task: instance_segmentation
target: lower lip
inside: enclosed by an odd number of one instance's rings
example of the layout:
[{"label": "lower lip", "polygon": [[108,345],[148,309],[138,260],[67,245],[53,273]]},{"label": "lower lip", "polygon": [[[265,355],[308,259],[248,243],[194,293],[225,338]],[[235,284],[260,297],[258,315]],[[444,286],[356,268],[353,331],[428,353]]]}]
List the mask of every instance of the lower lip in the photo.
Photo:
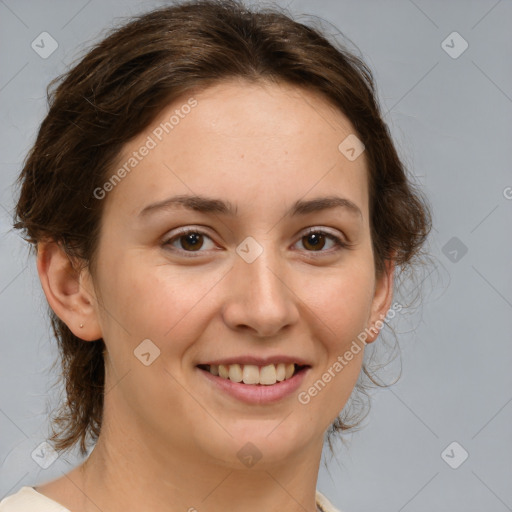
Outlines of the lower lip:
[{"label": "lower lip", "polygon": [[293,394],[300,386],[306,374],[311,369],[308,367],[304,368],[290,378],[272,385],[250,385],[242,383],[238,383],[212,374],[208,371],[196,367],[197,370],[207,379],[221,390],[239,400],[248,404],[269,404],[277,402]]}]

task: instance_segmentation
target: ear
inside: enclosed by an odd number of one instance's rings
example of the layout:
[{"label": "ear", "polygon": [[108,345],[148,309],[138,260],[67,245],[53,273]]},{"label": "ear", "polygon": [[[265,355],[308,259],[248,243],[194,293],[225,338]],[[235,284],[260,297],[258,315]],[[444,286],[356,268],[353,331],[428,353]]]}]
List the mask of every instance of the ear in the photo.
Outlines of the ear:
[{"label": "ear", "polygon": [[367,330],[368,336],[365,343],[371,343],[376,340],[383,326],[383,322],[390,308],[393,295],[394,280],[395,260],[392,258],[385,261],[385,269],[376,281],[370,316]]},{"label": "ear", "polygon": [[38,242],[37,253],[37,269],[44,293],[50,306],[56,315],[65,323],[75,336],[86,341],[93,341],[103,337],[98,321],[96,308],[94,307],[97,302],[89,273],[87,269],[80,271],[62,247],[55,241]]}]

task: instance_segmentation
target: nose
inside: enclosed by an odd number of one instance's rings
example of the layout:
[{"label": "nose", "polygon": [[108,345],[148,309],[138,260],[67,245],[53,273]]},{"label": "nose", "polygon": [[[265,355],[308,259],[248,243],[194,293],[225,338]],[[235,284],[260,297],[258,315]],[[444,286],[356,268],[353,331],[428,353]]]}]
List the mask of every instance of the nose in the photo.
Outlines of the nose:
[{"label": "nose", "polygon": [[277,335],[282,330],[296,323],[299,318],[299,312],[297,306],[297,298],[291,288],[291,283],[287,282],[288,273],[284,272],[284,266],[280,264],[278,256],[273,255],[270,249],[265,248],[261,255],[250,264],[238,256],[229,275],[228,290],[223,310],[223,317],[225,322],[231,329],[239,331],[250,330],[253,335],[260,337],[271,337]]}]

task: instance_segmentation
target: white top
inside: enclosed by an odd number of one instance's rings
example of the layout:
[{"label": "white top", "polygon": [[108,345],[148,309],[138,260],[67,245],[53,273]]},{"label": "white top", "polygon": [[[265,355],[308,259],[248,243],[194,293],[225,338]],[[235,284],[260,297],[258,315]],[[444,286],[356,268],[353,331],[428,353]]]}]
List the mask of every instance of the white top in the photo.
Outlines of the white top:
[{"label": "white top", "polygon": [[0,512],[69,512],[70,511],[58,503],[35,490],[33,487],[27,486],[23,486],[15,493],[4,498],[0,503]]},{"label": "white top", "polygon": [[[23,486],[17,492],[6,497],[0,501],[0,512],[71,512],[57,502],[40,493],[30,486]],[[316,491],[316,497],[317,505],[322,512],[341,512],[332,505],[327,498],[318,491]]]}]

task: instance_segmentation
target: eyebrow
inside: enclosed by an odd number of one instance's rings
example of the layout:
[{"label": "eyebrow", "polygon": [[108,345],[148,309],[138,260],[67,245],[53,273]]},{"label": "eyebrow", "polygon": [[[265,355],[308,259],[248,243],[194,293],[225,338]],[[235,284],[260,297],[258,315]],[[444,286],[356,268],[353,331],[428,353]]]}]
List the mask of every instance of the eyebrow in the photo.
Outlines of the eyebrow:
[{"label": "eyebrow", "polygon": [[[171,209],[176,206],[203,213],[213,213],[231,216],[236,216],[238,212],[237,206],[229,202],[220,199],[194,195],[177,195],[161,201],[151,204],[142,209],[138,216],[145,217],[158,211]],[[306,200],[299,200],[294,203],[286,214],[291,216],[304,215],[316,212],[337,208],[342,208],[349,213],[356,216],[363,217],[361,210],[355,203],[348,199],[337,196],[329,196]]]}]

